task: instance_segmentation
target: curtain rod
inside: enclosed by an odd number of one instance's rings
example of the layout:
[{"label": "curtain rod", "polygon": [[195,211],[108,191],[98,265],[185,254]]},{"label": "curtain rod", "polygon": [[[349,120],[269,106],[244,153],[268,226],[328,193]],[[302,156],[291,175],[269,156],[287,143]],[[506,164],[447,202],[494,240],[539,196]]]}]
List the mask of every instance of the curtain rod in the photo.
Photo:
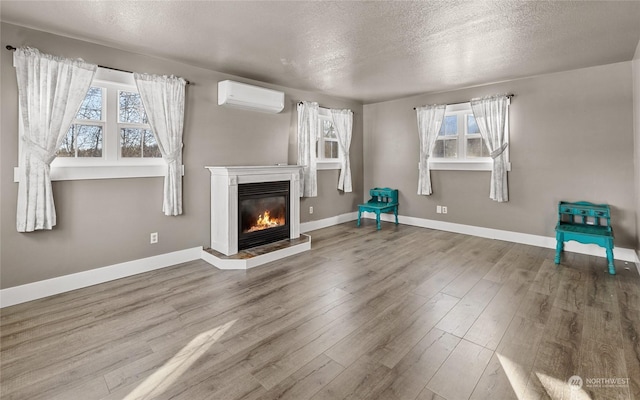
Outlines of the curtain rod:
[{"label": "curtain rod", "polygon": [[[328,107],[325,107],[321,105],[318,105],[319,108],[330,110],[332,108]],[[300,105],[303,103],[303,102],[304,101],[300,101],[295,104]]]},{"label": "curtain rod", "polygon": [[[117,68],[100,65],[98,65],[98,67],[106,69],[118,71],[128,73],[134,73],[131,71],[125,70]],[[9,45],[7,45],[6,48],[8,50],[13,51],[17,50],[17,48],[13,46]],[[185,79],[186,84],[189,85],[190,83],[191,82]]]},{"label": "curtain rod", "polygon": [[[466,103],[470,103],[470,99],[469,101],[466,101],[454,103],[448,103],[446,104],[447,106],[452,105],[457,105]],[[509,98],[512,98],[516,95],[512,94],[507,94],[509,95],[505,95]],[[413,107],[413,110],[416,110],[417,108],[418,107]]]}]

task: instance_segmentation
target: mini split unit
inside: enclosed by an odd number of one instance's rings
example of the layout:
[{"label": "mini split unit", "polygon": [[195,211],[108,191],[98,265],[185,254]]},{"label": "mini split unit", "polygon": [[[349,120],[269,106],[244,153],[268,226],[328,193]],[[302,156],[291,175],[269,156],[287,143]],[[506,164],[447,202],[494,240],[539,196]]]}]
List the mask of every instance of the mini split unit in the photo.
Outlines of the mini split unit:
[{"label": "mini split unit", "polygon": [[221,105],[249,110],[271,113],[280,113],[284,108],[284,93],[278,91],[228,80],[218,82],[218,105]]}]

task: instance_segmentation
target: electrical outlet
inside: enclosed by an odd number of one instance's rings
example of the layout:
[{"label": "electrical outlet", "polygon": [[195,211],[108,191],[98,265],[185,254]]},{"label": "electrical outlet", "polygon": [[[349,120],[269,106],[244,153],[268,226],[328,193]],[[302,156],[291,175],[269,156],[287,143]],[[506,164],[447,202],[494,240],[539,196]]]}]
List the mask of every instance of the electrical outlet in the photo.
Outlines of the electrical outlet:
[{"label": "electrical outlet", "polygon": [[310,206],[309,209],[309,214],[313,214],[314,211],[313,206]]},{"label": "electrical outlet", "polygon": [[442,212],[443,214],[447,214],[448,211],[446,206],[442,206]]},{"label": "electrical outlet", "polygon": [[150,234],[150,244],[154,244],[158,243],[158,233],[156,232]]},{"label": "electrical outlet", "polygon": [[442,213],[442,206],[438,205],[436,207],[436,212],[438,213]]}]

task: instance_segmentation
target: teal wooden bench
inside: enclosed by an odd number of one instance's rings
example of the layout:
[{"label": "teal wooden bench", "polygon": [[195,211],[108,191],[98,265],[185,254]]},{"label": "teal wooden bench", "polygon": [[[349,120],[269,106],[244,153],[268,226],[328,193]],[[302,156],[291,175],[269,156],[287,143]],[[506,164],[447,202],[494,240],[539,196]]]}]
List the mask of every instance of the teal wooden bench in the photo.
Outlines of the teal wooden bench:
[{"label": "teal wooden bench", "polygon": [[559,264],[564,246],[564,242],[572,240],[585,244],[595,244],[605,248],[607,257],[609,274],[614,275],[616,274],[613,255],[614,237],[610,219],[610,209],[608,205],[604,204],[598,205],[587,202],[560,202],[558,206],[558,222],[556,228],[556,247],[555,264]]},{"label": "teal wooden bench", "polygon": [[381,230],[380,217],[380,213],[389,213],[393,212],[395,216],[395,224],[398,225],[398,190],[387,188],[375,188],[370,190],[371,199],[367,203],[358,205],[358,215],[357,226],[361,226],[361,212],[371,212],[376,213],[377,230]]}]

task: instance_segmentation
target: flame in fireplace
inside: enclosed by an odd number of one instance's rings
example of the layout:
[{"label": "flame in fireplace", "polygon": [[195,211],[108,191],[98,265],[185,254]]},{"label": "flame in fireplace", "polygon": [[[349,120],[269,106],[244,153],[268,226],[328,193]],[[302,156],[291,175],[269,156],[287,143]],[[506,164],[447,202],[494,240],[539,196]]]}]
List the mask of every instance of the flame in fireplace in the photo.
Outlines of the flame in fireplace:
[{"label": "flame in fireplace", "polygon": [[284,225],[285,221],[284,217],[280,217],[272,218],[269,211],[264,211],[264,213],[260,214],[256,222],[252,227],[244,232],[253,232],[270,228]]}]

